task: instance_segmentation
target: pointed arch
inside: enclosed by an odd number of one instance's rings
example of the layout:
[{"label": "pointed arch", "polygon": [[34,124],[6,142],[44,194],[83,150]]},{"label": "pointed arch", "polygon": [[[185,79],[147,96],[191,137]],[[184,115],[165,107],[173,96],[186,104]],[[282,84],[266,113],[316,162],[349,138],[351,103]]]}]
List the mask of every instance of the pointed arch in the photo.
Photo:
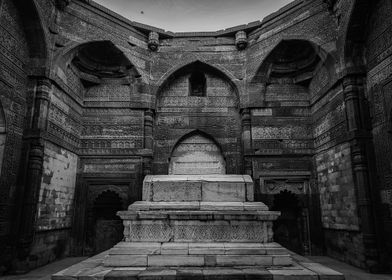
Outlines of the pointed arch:
[{"label": "pointed arch", "polygon": [[375,1],[354,0],[349,13],[350,14],[345,31],[339,41],[343,41],[342,45],[343,49],[343,66],[346,68],[362,68],[361,71],[365,71],[364,64],[365,66],[364,48],[367,32],[365,32],[368,23],[367,19],[371,13]]},{"label": "pointed arch", "polygon": [[46,28],[44,28],[45,24],[43,20],[43,16],[41,11],[34,0],[16,0],[15,3],[19,13],[22,19],[22,22],[25,32],[26,39],[28,43],[31,71],[34,71],[34,75],[47,75],[49,71],[49,45],[48,32]]},{"label": "pointed arch", "polygon": [[168,71],[160,78],[156,84],[156,90],[153,94],[158,97],[163,88],[179,75],[179,73],[187,70],[195,66],[202,67],[210,71],[211,72],[216,74],[221,77],[225,80],[229,82],[230,86],[233,88],[237,98],[239,99],[240,94],[239,89],[241,88],[236,78],[233,74],[222,67],[217,65],[212,65],[204,61],[199,58],[194,58],[188,59],[183,60],[173,67]]},{"label": "pointed arch", "polygon": [[169,159],[169,174],[226,174],[226,163],[221,146],[211,135],[199,130],[194,130],[180,137],[172,148],[171,155]]},{"label": "pointed arch", "polygon": [[184,140],[188,138],[196,135],[200,135],[211,140],[214,144],[216,144],[222,154],[224,154],[223,151],[221,144],[211,135],[208,133],[204,131],[199,129],[195,129],[183,135],[174,142],[176,143],[172,146],[171,150],[171,154],[172,154],[175,148]]}]

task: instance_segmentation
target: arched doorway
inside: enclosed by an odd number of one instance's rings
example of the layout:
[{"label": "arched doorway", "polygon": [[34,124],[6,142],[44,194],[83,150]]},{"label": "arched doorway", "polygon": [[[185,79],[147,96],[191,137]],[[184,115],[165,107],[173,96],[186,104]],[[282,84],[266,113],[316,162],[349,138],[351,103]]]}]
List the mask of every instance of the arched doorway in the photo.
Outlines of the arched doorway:
[{"label": "arched doorway", "polygon": [[94,202],[93,211],[94,218],[95,222],[95,251],[96,253],[104,251],[110,248],[121,240],[123,236],[123,229],[122,220],[118,217],[116,213],[122,209],[122,200],[116,192],[109,190],[103,192],[98,196]]},{"label": "arched doorway", "polygon": [[200,133],[193,133],[179,141],[179,143],[175,146],[170,159],[169,170],[169,174],[226,174],[226,164],[223,156],[221,150],[215,142],[207,136]]}]

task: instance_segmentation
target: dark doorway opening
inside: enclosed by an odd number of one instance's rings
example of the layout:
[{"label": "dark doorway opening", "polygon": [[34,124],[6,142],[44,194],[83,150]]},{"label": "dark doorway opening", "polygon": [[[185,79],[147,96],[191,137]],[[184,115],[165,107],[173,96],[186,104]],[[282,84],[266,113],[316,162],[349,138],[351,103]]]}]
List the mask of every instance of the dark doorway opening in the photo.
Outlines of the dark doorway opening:
[{"label": "dark doorway opening", "polygon": [[108,190],[103,192],[98,196],[94,202],[93,211],[93,216],[95,223],[94,229],[95,234],[94,243],[95,253],[101,252],[111,248],[117,243],[122,240],[123,236],[123,226],[122,221],[117,215],[118,211],[122,210],[122,200],[116,192]]},{"label": "dark doorway opening", "polygon": [[285,190],[273,196],[274,198],[272,210],[277,211],[281,211],[281,216],[274,223],[273,229],[274,231],[274,240],[290,250],[300,254],[305,255],[309,253],[309,217],[307,209],[302,207],[297,195],[289,191]]}]

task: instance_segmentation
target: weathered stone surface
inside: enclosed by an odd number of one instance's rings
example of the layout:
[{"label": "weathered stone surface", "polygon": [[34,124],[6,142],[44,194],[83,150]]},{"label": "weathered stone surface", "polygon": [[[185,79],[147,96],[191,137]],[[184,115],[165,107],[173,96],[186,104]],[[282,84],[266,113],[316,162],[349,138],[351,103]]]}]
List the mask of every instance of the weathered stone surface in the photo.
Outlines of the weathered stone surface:
[{"label": "weathered stone surface", "polygon": [[[321,265],[311,262],[302,256],[301,262],[295,262],[289,266],[264,267],[260,266],[250,267],[249,262],[263,263],[261,262],[269,263],[272,257],[262,258],[258,257],[252,261],[248,259],[250,257],[225,256],[219,261],[230,266],[233,263],[243,263],[247,262],[247,264],[236,268],[217,266],[217,256],[184,256],[172,255],[151,256],[150,262],[151,266],[141,267],[120,267],[118,268],[102,266],[102,261],[107,252],[100,255],[84,261],[69,268],[52,275],[53,280],[75,279],[78,277],[83,277],[83,279],[96,279],[96,277],[108,277],[115,279],[121,278],[132,279],[162,279],[166,280],[179,279],[266,279],[324,279],[339,280],[344,279],[343,275],[333,271]],[[207,244],[200,244],[194,247],[202,247]],[[210,244],[214,247],[218,244]],[[204,267],[201,267],[203,259]],[[192,266],[197,263],[200,266]],[[214,257],[215,261],[210,257]]]},{"label": "weathered stone surface", "polygon": [[246,186],[242,183],[239,184],[226,182],[222,183],[216,182],[206,182],[202,184],[202,201],[237,201],[241,202],[246,201],[245,192],[246,194]]},{"label": "weathered stone surface", "polygon": [[110,254],[113,255],[125,255],[129,254],[134,255],[144,255],[157,254],[161,254],[161,243],[147,242],[121,242],[117,244],[111,249],[110,250]]},{"label": "weathered stone surface", "polygon": [[[256,183],[254,187],[246,184],[246,202],[263,200],[269,206],[282,191],[294,193],[306,221],[297,232],[311,232],[301,243],[310,245],[313,253],[325,247],[329,254],[362,267],[375,263],[372,244],[379,240],[387,253],[379,252],[385,267],[392,267],[392,233],[389,229],[392,221],[391,113],[392,33],[392,6],[389,0],[369,1],[295,1],[259,22],[215,32],[193,33],[173,33],[127,20],[91,1],[22,1],[3,0],[1,4],[0,31],[0,165],[1,169],[0,218],[0,264],[15,264],[12,253],[20,246],[12,233],[14,226],[22,228],[24,253],[28,267],[40,266],[61,256],[93,251],[101,237],[93,234],[96,227],[107,222],[94,222],[99,211],[95,204],[98,191],[114,191],[120,199],[121,207],[103,215],[111,216],[142,196],[145,200],[186,198],[197,201],[202,200],[202,191],[190,194],[185,186],[176,194],[148,185],[142,190],[141,181],[145,174],[166,174],[178,163],[178,173],[250,173]],[[235,202],[242,200],[242,190],[223,192],[208,189],[209,196],[218,198],[231,194]],[[205,80],[202,90],[194,92],[191,77],[200,72]],[[247,49],[237,49],[235,33],[247,38]],[[386,230],[379,233],[371,227],[375,215]],[[356,107],[349,106],[347,93],[360,97]],[[355,80],[353,91],[342,84],[347,78]],[[51,81],[44,91],[38,81],[43,78]],[[24,214],[15,216],[15,209],[26,209]],[[153,48],[157,52],[148,50],[149,34]],[[372,197],[380,198],[380,205],[374,205]],[[166,219],[164,215],[154,214],[157,219]],[[29,213],[38,219],[28,218]],[[293,244],[298,238],[290,238]]]},{"label": "weathered stone surface", "polygon": [[191,267],[191,266],[196,267],[203,267],[204,265],[204,257],[196,256],[173,255],[172,255],[164,255],[160,256],[148,256],[148,266],[152,266],[153,267],[158,266],[174,267],[178,266]]},{"label": "weathered stone surface", "polygon": [[252,179],[248,176],[238,175],[217,175],[171,175],[166,177],[161,175],[150,175],[145,178],[143,185],[143,199],[147,201],[203,201],[236,202],[254,201],[254,191]]},{"label": "weathered stone surface", "polygon": [[147,255],[110,255],[110,257],[106,258],[105,257],[104,264],[105,266],[110,267],[146,267],[147,265]]},{"label": "weathered stone surface", "polygon": [[187,243],[163,243],[161,249],[161,254],[164,255],[188,255],[189,251],[189,244]]},{"label": "weathered stone surface", "polygon": [[159,184],[155,183],[152,187],[152,201],[200,201],[202,196],[201,186],[201,182],[175,182],[177,183],[169,182],[159,182]]},{"label": "weathered stone surface", "polygon": [[178,145],[172,153],[169,168],[169,174],[225,174],[226,164],[219,148],[213,141],[200,135],[194,135],[183,141]]},{"label": "weathered stone surface", "polygon": [[217,257],[217,265],[220,266],[269,266],[273,265],[273,257],[271,256],[249,255],[245,256],[241,255],[229,255],[225,256],[219,255]]}]

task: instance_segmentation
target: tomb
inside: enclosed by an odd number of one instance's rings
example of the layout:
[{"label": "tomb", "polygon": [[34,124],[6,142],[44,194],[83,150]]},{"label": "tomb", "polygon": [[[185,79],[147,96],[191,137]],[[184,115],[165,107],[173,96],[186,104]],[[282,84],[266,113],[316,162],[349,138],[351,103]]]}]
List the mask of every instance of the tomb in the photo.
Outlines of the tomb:
[{"label": "tomb", "polygon": [[111,249],[105,252],[52,276],[52,280],[81,277],[91,279],[99,277],[105,279],[119,278],[126,279],[251,279],[300,279],[297,277],[308,277],[315,280],[320,276],[330,277],[327,279],[345,279],[341,274],[294,254],[273,241],[272,223],[281,213],[269,210],[263,202],[254,202],[254,185],[250,175],[230,175],[222,174],[194,175],[147,175],[143,183],[143,200],[131,204],[126,211],[118,211],[124,225],[124,239]]}]

